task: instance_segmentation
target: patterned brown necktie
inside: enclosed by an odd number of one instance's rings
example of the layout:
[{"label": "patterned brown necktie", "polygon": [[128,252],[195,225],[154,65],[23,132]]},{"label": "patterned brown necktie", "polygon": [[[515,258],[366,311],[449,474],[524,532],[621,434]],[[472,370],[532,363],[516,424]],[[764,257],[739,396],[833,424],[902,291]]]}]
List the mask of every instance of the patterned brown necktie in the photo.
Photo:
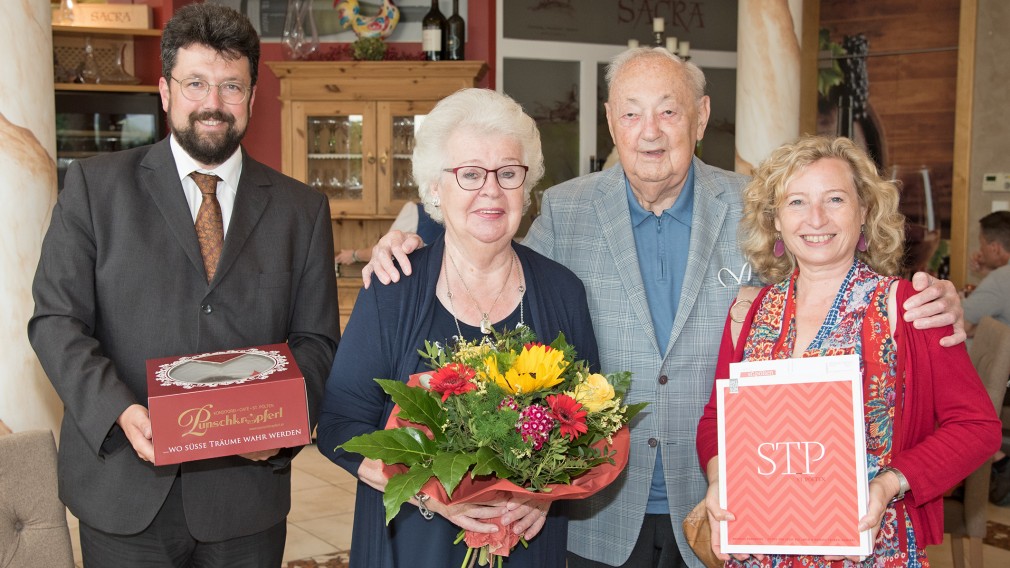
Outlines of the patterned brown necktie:
[{"label": "patterned brown necktie", "polygon": [[195,227],[206,272],[208,283],[213,280],[221,253],[224,237],[222,212],[216,196],[217,182],[222,179],[215,175],[205,174],[194,171],[190,175],[194,180],[203,195],[203,200],[198,211],[195,223]]}]

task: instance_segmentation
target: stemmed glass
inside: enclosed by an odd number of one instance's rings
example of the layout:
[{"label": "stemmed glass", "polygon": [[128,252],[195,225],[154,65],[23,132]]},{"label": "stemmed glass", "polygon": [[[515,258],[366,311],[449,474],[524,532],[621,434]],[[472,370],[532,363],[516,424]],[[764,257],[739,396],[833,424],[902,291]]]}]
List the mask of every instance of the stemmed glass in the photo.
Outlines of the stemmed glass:
[{"label": "stemmed glass", "polygon": [[322,121],[318,118],[312,117],[308,119],[309,143],[309,154],[319,154],[321,147],[321,132],[323,128]]},{"label": "stemmed glass", "polygon": [[345,191],[343,181],[339,175],[340,161],[337,160],[334,168],[328,171],[329,176],[327,179],[327,184],[334,198],[341,199],[345,197]]},{"label": "stemmed glass", "polygon": [[310,171],[311,179],[309,183],[310,187],[322,192],[324,187],[324,183],[322,174],[318,168],[314,168]]},{"label": "stemmed glass", "polygon": [[337,139],[336,135],[338,124],[337,118],[330,118],[326,121],[329,132],[328,147],[328,153],[333,154],[337,154]]},{"label": "stemmed glass", "polygon": [[116,66],[110,74],[102,76],[101,83],[118,84],[139,84],[141,80],[126,71],[125,66],[126,50],[129,45],[125,42],[119,46],[117,54]]},{"label": "stemmed glass", "polygon": [[403,149],[404,153],[409,155],[412,154],[414,145],[414,119],[411,117],[404,117],[404,140]]},{"label": "stemmed glass", "polygon": [[284,54],[287,59],[304,59],[317,50],[319,46],[319,40],[312,10],[312,0],[288,0],[288,5],[282,37],[282,43]]},{"label": "stemmed glass", "polygon": [[399,155],[405,153],[406,141],[406,136],[404,131],[406,124],[406,118],[398,116],[394,118],[393,125],[393,155]]}]

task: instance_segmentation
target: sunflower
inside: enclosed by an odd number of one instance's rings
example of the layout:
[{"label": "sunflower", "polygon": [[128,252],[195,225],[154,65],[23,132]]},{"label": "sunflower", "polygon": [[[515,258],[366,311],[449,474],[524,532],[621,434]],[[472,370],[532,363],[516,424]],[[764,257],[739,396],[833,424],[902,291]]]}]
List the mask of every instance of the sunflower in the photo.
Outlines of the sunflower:
[{"label": "sunflower", "polygon": [[529,393],[548,389],[563,382],[562,374],[567,366],[563,352],[541,344],[527,344],[513,360],[511,365],[503,374],[499,369],[499,358],[492,354],[485,359],[486,379],[494,382],[510,394]]}]

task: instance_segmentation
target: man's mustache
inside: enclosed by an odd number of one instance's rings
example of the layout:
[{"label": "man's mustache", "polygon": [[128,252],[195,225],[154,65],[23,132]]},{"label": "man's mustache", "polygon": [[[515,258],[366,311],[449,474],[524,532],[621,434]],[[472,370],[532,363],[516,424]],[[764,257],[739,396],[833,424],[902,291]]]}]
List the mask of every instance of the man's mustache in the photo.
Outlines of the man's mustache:
[{"label": "man's mustache", "polygon": [[204,121],[211,120],[224,122],[231,126],[236,122],[234,116],[218,111],[208,111],[200,113],[190,113],[190,122],[193,123],[197,121]]}]

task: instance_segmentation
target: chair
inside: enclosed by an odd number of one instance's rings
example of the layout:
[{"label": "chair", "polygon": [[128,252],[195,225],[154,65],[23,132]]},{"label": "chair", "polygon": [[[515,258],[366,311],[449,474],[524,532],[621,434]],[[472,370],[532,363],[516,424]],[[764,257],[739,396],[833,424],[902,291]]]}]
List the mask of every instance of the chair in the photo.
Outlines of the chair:
[{"label": "chair", "polygon": [[[990,459],[967,477],[964,484],[963,498],[944,497],[944,531],[950,534],[954,568],[963,568],[965,556],[963,538],[969,539],[969,561],[972,568],[982,568],[982,540],[986,534],[988,498],[992,460]],[[978,326],[969,351],[970,357],[998,413],[1007,390],[1007,380],[1010,375],[1010,328],[990,317],[984,317]]]},{"label": "chair", "polygon": [[74,561],[65,508],[57,495],[56,448],[52,433],[46,429],[0,435],[0,568],[73,567]]}]

